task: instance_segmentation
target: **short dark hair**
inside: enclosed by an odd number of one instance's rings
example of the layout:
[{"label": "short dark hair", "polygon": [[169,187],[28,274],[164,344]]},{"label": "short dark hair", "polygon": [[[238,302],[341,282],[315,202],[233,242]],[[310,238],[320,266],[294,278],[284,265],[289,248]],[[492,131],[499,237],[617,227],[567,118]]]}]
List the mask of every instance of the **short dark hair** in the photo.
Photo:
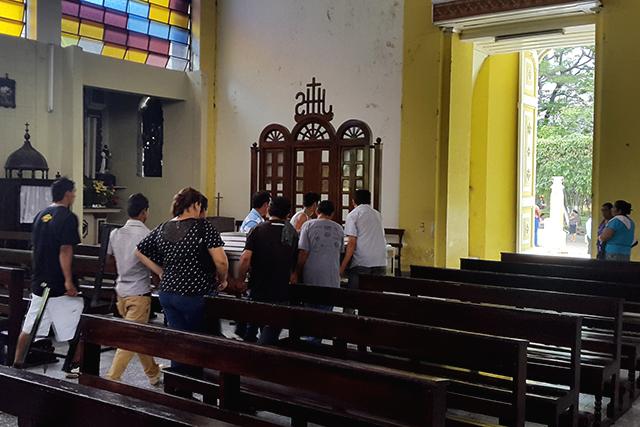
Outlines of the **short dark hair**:
[{"label": "short dark hair", "polygon": [[131,195],[128,199],[127,204],[127,213],[130,218],[135,218],[139,216],[142,212],[144,210],[149,208],[149,202],[147,198],[141,193],[136,193]]},{"label": "short dark hair", "polygon": [[196,203],[201,203],[202,194],[198,191],[190,187],[181,189],[174,197],[172,204],[172,214],[176,216],[180,215],[190,207]]},{"label": "short dark hair", "polygon": [[51,193],[53,202],[57,202],[62,200],[67,192],[72,192],[75,187],[75,182],[66,177],[61,177],[55,181],[51,186]]},{"label": "short dark hair", "polygon": [[362,189],[360,189],[355,191],[354,200],[355,204],[358,205],[363,205],[370,204],[371,202],[371,192],[368,190]]},{"label": "short dark hair", "polygon": [[252,198],[252,208],[254,209],[258,209],[262,207],[265,203],[269,203],[271,199],[270,193],[266,191],[262,191],[255,193]]},{"label": "short dark hair", "polygon": [[606,202],[601,206],[604,208],[612,209],[613,208],[613,204],[610,202]]},{"label": "short dark hair", "polygon": [[309,192],[304,194],[303,199],[303,206],[307,208],[311,207],[313,204],[319,202],[321,198],[319,194],[314,192]]},{"label": "short dark hair", "polygon": [[321,201],[318,205],[317,211],[321,214],[329,216],[333,215],[334,211],[335,213],[335,208],[334,203],[328,200],[323,200],[325,201]]},{"label": "short dark hair", "polygon": [[270,216],[281,218],[286,218],[289,213],[291,209],[291,205],[290,201],[286,198],[281,196],[279,196],[272,199],[269,205],[269,210],[268,212]]},{"label": "short dark hair", "polygon": [[201,201],[200,199],[201,206],[201,210],[203,211],[207,211],[208,209],[208,199],[206,196],[202,195],[201,196]]},{"label": "short dark hair", "polygon": [[631,214],[632,209],[632,205],[626,201],[622,200],[616,200],[614,204],[615,208],[620,211],[623,215],[627,215]]}]

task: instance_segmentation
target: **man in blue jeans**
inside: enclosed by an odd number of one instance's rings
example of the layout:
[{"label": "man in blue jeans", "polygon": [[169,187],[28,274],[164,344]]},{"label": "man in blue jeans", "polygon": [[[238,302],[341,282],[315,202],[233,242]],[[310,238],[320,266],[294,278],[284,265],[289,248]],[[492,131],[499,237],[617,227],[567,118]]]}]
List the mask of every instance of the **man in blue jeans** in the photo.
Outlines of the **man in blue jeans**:
[{"label": "man in blue jeans", "polygon": [[[357,190],[353,201],[355,208],[348,214],[345,224],[345,236],[347,236],[347,243],[346,252],[340,268],[341,276],[346,273],[349,281],[348,285],[349,289],[358,289],[358,275],[384,275],[386,271],[386,242],[380,213],[371,207],[371,193],[367,190]],[[349,313],[353,310],[344,310]]]}]

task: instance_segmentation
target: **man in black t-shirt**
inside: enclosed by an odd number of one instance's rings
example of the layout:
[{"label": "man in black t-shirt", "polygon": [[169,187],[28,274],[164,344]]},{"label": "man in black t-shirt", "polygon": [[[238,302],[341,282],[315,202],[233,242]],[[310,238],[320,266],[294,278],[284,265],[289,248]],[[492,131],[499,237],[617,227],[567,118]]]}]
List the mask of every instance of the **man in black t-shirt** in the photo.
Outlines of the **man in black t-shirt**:
[{"label": "man in black t-shirt", "polygon": [[[297,257],[298,237],[294,227],[287,221],[287,217],[290,212],[291,206],[290,202],[284,197],[274,197],[269,206],[269,220],[259,224],[248,234],[244,251],[240,259],[238,280],[243,283],[250,268],[251,274],[249,285],[252,300],[264,302],[288,304],[289,300],[288,285],[295,282],[295,269]],[[280,329],[267,326],[262,328],[258,342],[260,344],[274,344],[278,340]]]},{"label": "man in black t-shirt", "polygon": [[[31,335],[47,336],[52,325],[58,342],[73,341],[84,304],[82,298],[78,297],[72,274],[73,247],[80,242],[77,217],[69,210],[75,199],[75,183],[67,178],[61,178],[53,183],[51,188],[53,204],[38,213],[34,220],[32,232],[33,243],[32,298],[17,345],[15,361],[20,361],[26,350]],[[49,287],[49,297],[38,331],[32,331],[39,310],[44,302],[43,291]],[[72,353],[75,346],[70,345],[70,352],[62,370],[70,371]]]}]

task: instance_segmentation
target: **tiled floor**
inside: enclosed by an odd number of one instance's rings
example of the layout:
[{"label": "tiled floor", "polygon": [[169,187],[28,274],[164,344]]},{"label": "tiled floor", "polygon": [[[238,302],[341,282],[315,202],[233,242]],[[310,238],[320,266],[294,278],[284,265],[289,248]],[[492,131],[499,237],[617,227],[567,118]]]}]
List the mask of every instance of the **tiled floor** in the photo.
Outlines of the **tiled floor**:
[{"label": "tiled floor", "polygon": [[[123,377],[123,382],[143,387],[153,388],[148,382],[137,359],[134,359],[125,373]],[[640,399],[638,399],[632,409],[630,410],[614,424],[617,427],[640,427]],[[57,378],[64,379],[64,374],[60,369],[63,363],[59,362],[56,364],[48,366],[45,374],[43,366],[29,369],[34,372]],[[101,363],[101,374],[104,375],[109,368],[113,357],[114,351],[110,351],[102,354]],[[0,412],[0,427],[17,427],[17,420],[13,417]],[[259,413],[259,416],[264,417],[273,422],[286,426],[290,425],[288,418],[278,416],[273,414]],[[581,398],[581,410],[590,410],[593,406],[593,400],[586,396]],[[230,325],[223,324],[223,332],[228,336],[232,334]],[[57,351],[61,353],[65,352],[65,346],[61,346]],[[160,360],[157,362],[168,365],[169,361]],[[527,423],[527,427],[533,427],[538,425],[531,423]]]}]

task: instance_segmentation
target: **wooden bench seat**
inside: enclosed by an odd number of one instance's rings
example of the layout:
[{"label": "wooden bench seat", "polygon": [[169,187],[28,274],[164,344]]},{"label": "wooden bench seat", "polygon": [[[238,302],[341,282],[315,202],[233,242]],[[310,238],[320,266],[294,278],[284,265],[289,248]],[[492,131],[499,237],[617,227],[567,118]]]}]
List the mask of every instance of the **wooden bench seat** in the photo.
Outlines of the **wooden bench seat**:
[{"label": "wooden bench seat", "polygon": [[18,417],[20,426],[52,427],[56,426],[75,427],[83,427],[89,425],[96,427],[110,427],[114,425],[152,427],[179,427],[196,426],[229,427],[236,425],[244,425],[217,420],[174,408],[111,392],[52,378],[26,371],[0,366],[0,411]]},{"label": "wooden bench seat", "polygon": [[[640,368],[640,349],[632,338],[638,337],[637,331],[640,331],[640,325],[637,321],[640,314],[640,293],[635,285],[625,283],[609,282],[601,282],[592,280],[574,279],[559,277],[551,277],[512,273],[505,273],[490,271],[446,269],[422,266],[411,266],[411,276],[417,278],[457,282],[472,283],[505,288],[512,288],[540,290],[624,299],[624,307],[622,331],[621,367],[629,372],[629,392],[632,400],[639,396],[638,389],[637,373]],[[467,260],[461,260],[462,267],[470,267]]]},{"label": "wooden bench seat", "polygon": [[[449,388],[457,379],[456,392],[448,392],[448,408],[458,408],[471,412],[475,411],[505,420],[511,420],[509,425],[524,425],[524,415],[526,368],[526,340],[509,339],[422,326],[400,322],[355,316],[318,310],[246,301],[235,298],[218,297],[206,299],[206,317],[211,320],[221,318],[261,325],[265,324],[290,330],[290,338],[286,340],[287,348],[311,352],[320,352],[328,356],[348,359],[446,378],[450,381]],[[323,351],[322,346],[305,344],[298,339],[301,335],[323,337],[333,339],[333,346]],[[394,356],[390,358],[380,354],[373,355],[365,351],[348,351],[347,343],[357,345],[362,350],[371,347],[393,348]],[[481,390],[501,387],[500,399],[489,404]],[[466,395],[462,389],[463,383],[474,379],[479,390],[479,395]],[[491,373],[492,377],[485,375],[469,375],[469,371]],[[452,370],[446,366],[456,366]],[[170,381],[165,377],[165,385]],[[501,376],[501,381],[494,380]]]},{"label": "wooden bench seat", "polygon": [[220,408],[236,411],[242,408],[241,381],[246,378],[265,381],[306,392],[307,400],[298,401],[295,393],[287,393],[288,404],[295,404],[305,418],[312,421],[315,414],[323,412],[309,403],[321,404],[333,401],[341,403],[327,411],[333,416],[342,416],[342,426],[354,419],[365,420],[375,425],[398,426],[443,426],[445,421],[445,403],[446,381],[429,378],[363,364],[300,354],[292,352],[148,325],[142,325],[102,316],[84,315],[81,322],[81,345],[83,352],[81,383],[90,380],[97,384],[96,378],[99,373],[100,346],[110,346],[148,354],[221,372],[218,393]]},{"label": "wooden bench seat", "polygon": [[509,263],[543,264],[593,268],[609,271],[613,270],[631,272],[640,275],[640,262],[614,261],[608,261],[596,259],[559,256],[540,255],[530,254],[522,254],[507,252],[501,252],[501,261]]},{"label": "wooden bench seat", "polygon": [[0,267],[0,288],[4,291],[0,296],[0,346],[5,348],[3,364],[8,365],[13,364],[17,341],[21,330],[21,325],[27,310],[27,303],[23,298],[23,294],[25,283],[23,270],[18,268],[4,267]]},{"label": "wooden bench seat", "polygon": [[578,316],[556,314],[439,300],[431,298],[422,298],[384,294],[372,292],[302,285],[295,285],[290,288],[292,302],[299,304],[308,303],[330,305],[345,308],[357,309],[360,315],[420,324],[522,339],[547,345],[553,348],[564,348],[569,355],[571,362],[564,365],[553,365],[532,360],[527,365],[527,380],[559,385],[567,390],[560,391],[560,398],[553,393],[541,397],[540,393],[546,388],[541,386],[535,390],[539,393],[527,393],[526,420],[553,425],[557,425],[562,414],[570,410],[572,420],[577,420],[579,380],[581,370],[579,359],[581,344],[580,332],[582,319]]},{"label": "wooden bench seat", "polygon": [[[621,359],[621,344],[623,299],[589,296],[523,289],[512,289],[430,279],[395,278],[389,277],[361,276],[360,289],[369,291],[403,293],[410,295],[443,298],[476,303],[488,303],[497,305],[547,310],[581,315],[583,318],[581,391],[588,394],[593,394],[599,402],[605,394],[606,385],[611,383],[611,391],[609,395],[618,406],[610,408],[612,417],[628,409],[629,399],[621,399],[618,395],[619,374]],[[592,331],[600,331],[599,336],[593,335]]]},{"label": "wooden bench seat", "polygon": [[611,268],[606,269],[600,268],[569,265],[564,265],[516,263],[466,258],[462,258],[461,263],[461,269],[480,271],[493,271],[497,272],[525,274],[550,277],[559,277],[588,280],[624,283],[640,286],[640,277],[636,271]]}]

